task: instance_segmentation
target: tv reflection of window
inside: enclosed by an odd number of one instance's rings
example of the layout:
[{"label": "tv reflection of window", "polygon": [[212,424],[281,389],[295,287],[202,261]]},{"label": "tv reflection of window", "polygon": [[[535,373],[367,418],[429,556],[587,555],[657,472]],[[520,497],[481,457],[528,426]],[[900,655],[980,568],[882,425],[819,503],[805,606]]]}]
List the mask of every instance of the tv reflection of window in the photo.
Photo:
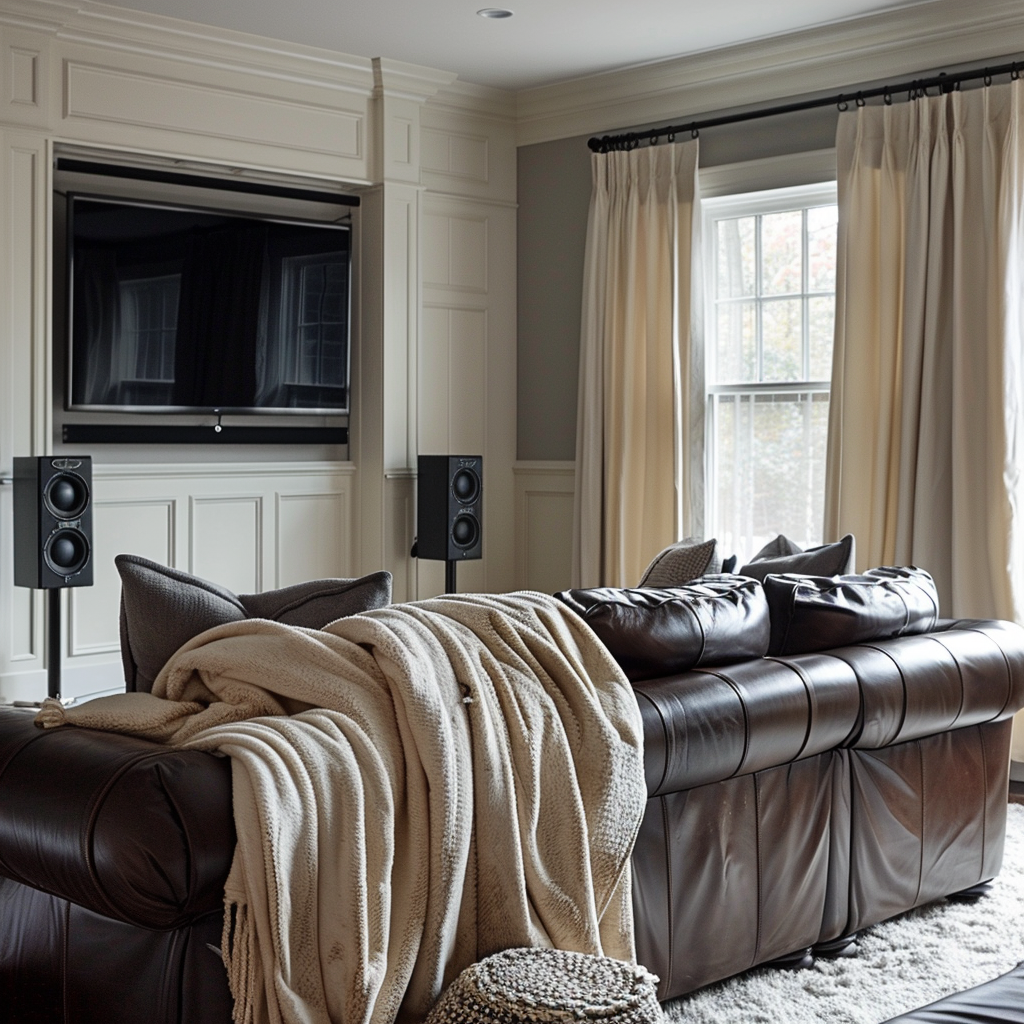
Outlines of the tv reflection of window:
[{"label": "tv reflection of window", "polygon": [[119,284],[119,303],[122,342],[120,352],[123,361],[120,374],[121,381],[128,385],[144,382],[171,384],[174,378],[174,353],[177,323],[180,275],[170,274],[157,277],[122,280]]},{"label": "tv reflection of window", "polygon": [[321,404],[316,395],[324,396],[332,389],[344,389],[347,383],[348,291],[349,280],[344,253],[323,253],[282,259],[282,294],[286,297],[282,321],[282,347],[286,365],[284,376],[287,405],[300,406]]}]

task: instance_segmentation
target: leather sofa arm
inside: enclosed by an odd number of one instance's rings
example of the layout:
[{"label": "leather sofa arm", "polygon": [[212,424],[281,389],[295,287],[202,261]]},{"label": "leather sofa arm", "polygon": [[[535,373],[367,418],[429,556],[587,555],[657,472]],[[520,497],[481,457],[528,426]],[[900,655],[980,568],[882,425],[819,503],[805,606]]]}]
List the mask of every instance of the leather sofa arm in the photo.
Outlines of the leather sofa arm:
[{"label": "leather sofa arm", "polygon": [[234,850],[230,760],[205,752],[170,749],[143,739],[73,727],[44,730],[35,727],[32,713],[0,708],[0,874],[109,917],[153,929],[174,929],[223,906],[223,885]]}]

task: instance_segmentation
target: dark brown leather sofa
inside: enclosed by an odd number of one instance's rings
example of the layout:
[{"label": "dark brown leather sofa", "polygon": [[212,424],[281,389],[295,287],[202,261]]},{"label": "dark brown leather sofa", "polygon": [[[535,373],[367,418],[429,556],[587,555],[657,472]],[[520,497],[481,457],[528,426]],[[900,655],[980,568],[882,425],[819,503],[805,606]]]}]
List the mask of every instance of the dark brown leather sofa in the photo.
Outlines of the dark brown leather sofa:
[{"label": "dark brown leather sofa", "polygon": [[[738,577],[711,577],[677,590],[575,591],[558,595],[588,621],[632,678],[644,724],[648,807],[633,855],[633,891],[638,959],[659,977],[663,1000],[775,958],[835,953],[860,929],[925,902],[981,884],[999,871],[1005,827],[1010,718],[1024,703],[1024,629],[1000,621],[936,621],[937,609],[919,597],[914,573],[880,570],[878,576],[764,585]],[[0,1022],[229,1023],[232,1006],[219,954],[222,888],[234,844],[228,760],[206,753],[170,750],[143,740],[80,729],[39,730],[31,712],[0,708]]]}]

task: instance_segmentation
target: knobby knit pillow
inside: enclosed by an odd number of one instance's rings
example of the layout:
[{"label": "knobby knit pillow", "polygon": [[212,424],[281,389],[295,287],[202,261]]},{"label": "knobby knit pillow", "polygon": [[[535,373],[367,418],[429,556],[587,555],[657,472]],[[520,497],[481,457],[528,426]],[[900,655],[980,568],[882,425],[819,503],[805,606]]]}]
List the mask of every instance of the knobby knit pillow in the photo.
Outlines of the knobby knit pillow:
[{"label": "knobby knit pillow", "polygon": [[738,570],[739,574],[763,581],[770,574],[798,574],[820,576],[830,576],[853,573],[854,569],[855,551],[855,542],[852,534],[847,534],[837,542],[802,550],[782,534],[759,551],[749,563]]},{"label": "knobby knit pillow", "polygon": [[127,690],[149,691],[163,666],[182,645],[200,633],[222,624],[252,618],[269,619],[287,624],[318,629],[339,618],[387,605],[391,600],[392,575],[384,570],[356,579],[322,579],[259,594],[241,595],[193,575],[135,555],[121,554],[114,558],[122,583],[120,619],[121,649]]},{"label": "knobby knit pillow", "polygon": [[639,583],[639,587],[659,588],[680,586],[707,574],[718,574],[721,570],[721,562],[717,552],[717,543],[714,538],[704,541],[690,536],[669,546],[657,555],[646,569]]}]

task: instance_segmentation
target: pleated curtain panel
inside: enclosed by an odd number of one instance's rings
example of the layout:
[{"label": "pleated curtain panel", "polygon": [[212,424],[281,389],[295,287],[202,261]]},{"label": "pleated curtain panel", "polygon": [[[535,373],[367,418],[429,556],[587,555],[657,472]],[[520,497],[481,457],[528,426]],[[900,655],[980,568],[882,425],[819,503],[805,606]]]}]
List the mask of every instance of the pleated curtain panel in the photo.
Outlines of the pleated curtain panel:
[{"label": "pleated curtain panel", "polygon": [[[935,576],[944,615],[1024,620],[1021,458],[1024,453],[1024,383],[1022,379],[1024,264],[1024,90],[1024,82],[1014,82],[887,106],[865,106],[840,116],[837,134],[839,220],[836,329],[830,417],[825,536],[854,533],[861,565],[917,564]],[[1018,715],[1013,746],[1015,759],[1024,760],[1024,729]]]},{"label": "pleated curtain panel", "polygon": [[593,182],[585,258],[576,449],[577,477],[572,575],[574,586],[635,586],[648,563],[662,548],[693,529],[703,492],[702,470],[689,455],[703,448],[702,352],[695,338],[700,297],[699,212],[697,201],[697,139],[685,143],[643,147],[629,151],[592,155]]}]

